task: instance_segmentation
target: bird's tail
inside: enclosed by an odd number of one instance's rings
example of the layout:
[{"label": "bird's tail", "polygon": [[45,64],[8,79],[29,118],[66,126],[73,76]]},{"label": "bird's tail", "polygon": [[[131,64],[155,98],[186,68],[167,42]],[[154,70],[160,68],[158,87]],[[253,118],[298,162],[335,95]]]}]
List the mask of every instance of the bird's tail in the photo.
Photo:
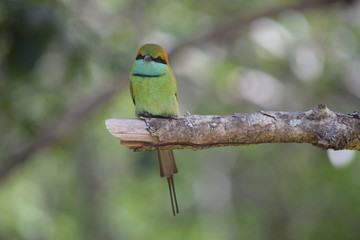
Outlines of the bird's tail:
[{"label": "bird's tail", "polygon": [[158,150],[158,155],[160,167],[160,175],[161,177],[165,177],[167,178],[170,194],[172,209],[174,216],[179,213],[179,209],[178,207],[175,189],[174,183],[173,174],[176,174],[178,172],[175,161],[173,151],[171,150]]}]

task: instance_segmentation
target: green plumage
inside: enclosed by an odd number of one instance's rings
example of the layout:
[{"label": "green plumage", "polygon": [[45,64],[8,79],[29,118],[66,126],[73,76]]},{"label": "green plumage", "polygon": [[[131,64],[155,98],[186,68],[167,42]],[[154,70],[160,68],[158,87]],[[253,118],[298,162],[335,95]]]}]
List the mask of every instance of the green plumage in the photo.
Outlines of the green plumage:
[{"label": "green plumage", "polygon": [[[136,108],[135,110],[137,115],[141,115],[147,113],[153,116],[161,116],[166,117],[179,115],[179,110],[177,100],[177,85],[175,77],[172,70],[169,65],[166,54],[159,45],[152,44],[148,44],[139,49],[137,60],[136,59],[133,65],[130,78],[130,84],[131,94]],[[145,56],[149,56],[152,58],[144,60]],[[161,58],[158,62],[153,59]],[[162,60],[166,63],[160,62]]]},{"label": "green plumage", "polygon": [[[177,83],[173,72],[168,63],[168,58],[165,51],[158,45],[154,44],[146,44],[139,49],[130,74],[130,86],[131,94],[135,107],[135,111],[138,116],[155,117],[170,117],[179,115],[179,111],[177,99]],[[160,166],[160,175],[167,178],[169,188],[173,214],[179,213],[174,185],[173,174],[178,172],[172,150],[158,150],[158,154]]]},{"label": "green plumage", "polygon": [[176,80],[170,67],[168,65],[164,70],[163,75],[156,77],[151,77],[131,75],[131,89],[132,95],[136,109],[135,108],[136,114],[148,113],[154,116],[162,116],[166,117],[171,116],[175,116],[179,115],[179,112],[177,100],[177,89]]}]

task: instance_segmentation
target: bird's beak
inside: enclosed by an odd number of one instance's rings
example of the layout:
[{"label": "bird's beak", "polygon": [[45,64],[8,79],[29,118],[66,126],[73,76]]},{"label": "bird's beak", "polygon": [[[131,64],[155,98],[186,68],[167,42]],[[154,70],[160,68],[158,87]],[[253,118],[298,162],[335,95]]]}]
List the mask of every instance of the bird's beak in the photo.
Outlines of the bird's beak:
[{"label": "bird's beak", "polygon": [[146,62],[150,62],[152,59],[150,55],[146,55],[144,58],[144,59]]}]

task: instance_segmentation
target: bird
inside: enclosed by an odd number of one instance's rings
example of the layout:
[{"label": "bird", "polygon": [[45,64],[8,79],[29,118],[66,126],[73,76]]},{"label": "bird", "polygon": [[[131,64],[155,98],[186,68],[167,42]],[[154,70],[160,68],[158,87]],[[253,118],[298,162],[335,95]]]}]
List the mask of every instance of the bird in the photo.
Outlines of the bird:
[{"label": "bird", "polygon": [[[174,118],[179,115],[179,111],[177,93],[177,82],[169,63],[168,57],[164,49],[160,45],[149,43],[141,46],[137,52],[136,57],[131,70],[130,77],[130,90],[133,102],[135,106],[135,112],[138,117],[153,117]],[[166,177],[169,189],[172,211],[173,215],[179,214],[179,209],[176,195],[173,175],[178,173],[174,156],[173,151],[169,150],[157,149],[160,168],[160,177]]]}]

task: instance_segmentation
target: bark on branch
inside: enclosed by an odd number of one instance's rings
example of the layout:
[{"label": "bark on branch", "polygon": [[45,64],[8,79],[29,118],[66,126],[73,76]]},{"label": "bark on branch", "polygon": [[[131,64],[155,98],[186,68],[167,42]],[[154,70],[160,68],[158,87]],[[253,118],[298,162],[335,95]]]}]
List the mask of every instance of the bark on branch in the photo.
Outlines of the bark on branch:
[{"label": "bark on branch", "polygon": [[313,109],[303,112],[282,112],[262,111],[255,113],[238,113],[228,116],[204,115],[206,116],[194,115],[182,116],[175,119],[157,118],[131,119],[110,119],[106,120],[106,127],[110,134],[119,139],[122,144],[136,151],[156,150],[157,148],[168,149],[179,149],[190,148],[194,150],[214,147],[244,145],[267,143],[308,143],[324,149],[331,149],[338,150],[345,149],[360,150],[360,114],[356,112],[351,114],[346,114],[330,111],[325,105],[321,104]]}]

